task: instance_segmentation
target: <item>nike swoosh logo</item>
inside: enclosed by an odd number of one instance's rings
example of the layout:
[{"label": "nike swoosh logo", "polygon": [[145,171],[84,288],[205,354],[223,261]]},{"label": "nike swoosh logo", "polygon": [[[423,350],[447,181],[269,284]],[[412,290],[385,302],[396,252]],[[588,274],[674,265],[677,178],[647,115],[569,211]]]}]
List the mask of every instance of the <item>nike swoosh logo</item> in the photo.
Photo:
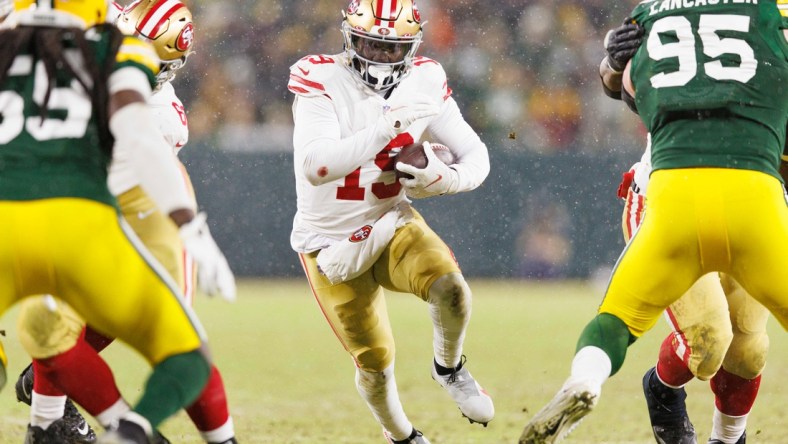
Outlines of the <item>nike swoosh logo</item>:
[{"label": "nike swoosh logo", "polygon": [[84,421],[82,421],[81,425],[77,427],[77,432],[81,435],[85,436],[89,433],[89,428],[88,424]]},{"label": "nike swoosh logo", "polygon": [[438,182],[441,180],[442,180],[442,175],[438,175],[438,177],[433,181],[424,187],[425,189]]},{"label": "nike swoosh logo", "polygon": [[142,220],[148,217],[153,214],[156,210],[157,209],[149,209],[149,210],[142,212],[144,211],[140,211],[137,213],[138,219]]},{"label": "nike swoosh logo", "polygon": [[298,69],[305,75],[308,75],[310,72],[310,70],[306,70],[302,68],[299,65]]},{"label": "nike swoosh logo", "polygon": [[31,391],[28,391],[27,386],[23,380],[22,389],[22,390],[26,398],[27,399],[31,399],[32,401],[32,395]]}]

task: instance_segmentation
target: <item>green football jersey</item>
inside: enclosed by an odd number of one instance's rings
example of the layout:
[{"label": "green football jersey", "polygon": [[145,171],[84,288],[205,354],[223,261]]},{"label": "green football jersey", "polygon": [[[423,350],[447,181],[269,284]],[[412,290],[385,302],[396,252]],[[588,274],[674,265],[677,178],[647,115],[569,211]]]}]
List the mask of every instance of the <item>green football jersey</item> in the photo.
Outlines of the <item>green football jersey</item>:
[{"label": "green football jersey", "polygon": [[[74,197],[90,199],[114,205],[116,201],[107,188],[107,174],[112,155],[111,146],[102,146],[95,106],[107,107],[108,103],[98,103],[63,66],[56,70],[45,113],[41,112],[47,93],[49,78],[43,61],[33,53],[34,43],[20,50],[13,60],[4,81],[0,85],[0,200],[26,200],[61,197]],[[158,69],[158,60],[149,45],[133,37],[124,37],[116,30],[97,28],[85,32],[85,36],[98,67],[108,66],[109,74],[128,67],[141,70],[152,86]],[[74,40],[66,38],[63,43],[65,55],[79,76],[92,87],[92,80]],[[17,37],[18,29],[0,32],[0,38],[10,42]],[[115,45],[111,41],[115,35]]]},{"label": "green football jersey", "polygon": [[784,0],[645,0],[634,9],[631,17],[646,29],[643,43],[630,64],[638,112],[652,136],[652,161],[654,169],[706,166],[757,170],[779,177],[778,166],[785,142],[788,111],[788,44],[782,34],[788,23]]}]

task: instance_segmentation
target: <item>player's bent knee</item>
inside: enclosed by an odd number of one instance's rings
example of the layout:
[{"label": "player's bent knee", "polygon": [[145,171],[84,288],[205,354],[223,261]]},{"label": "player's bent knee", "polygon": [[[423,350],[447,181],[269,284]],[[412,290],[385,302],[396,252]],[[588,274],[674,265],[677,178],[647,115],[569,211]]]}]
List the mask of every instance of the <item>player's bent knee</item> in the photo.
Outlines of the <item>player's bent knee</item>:
[{"label": "player's bent knee", "polygon": [[430,288],[429,293],[429,303],[433,303],[450,306],[455,311],[457,315],[464,317],[468,315],[470,311],[471,292],[463,276],[459,273],[454,272],[446,274],[435,281]]},{"label": "player's bent knee", "polygon": [[691,361],[697,359],[697,365],[693,372],[698,379],[706,381],[713,377],[722,365],[725,356],[733,337],[732,332],[728,329],[721,329],[709,324],[704,325],[705,331],[701,332],[696,332],[691,335],[693,339]]},{"label": "player's bent knee", "polygon": [[385,347],[375,347],[371,348],[367,348],[353,355],[359,368],[366,372],[372,372],[376,373],[381,372],[393,362],[394,357],[393,348]]},{"label": "player's bent knee", "polygon": [[736,334],[725,357],[724,366],[728,372],[745,379],[752,379],[760,375],[765,367],[769,348],[769,338],[765,331],[755,334]]},{"label": "player's bent knee", "polygon": [[66,304],[48,295],[31,297],[22,301],[17,326],[20,341],[30,356],[35,359],[46,359],[64,352],[74,347],[81,334],[84,323],[80,317]]}]

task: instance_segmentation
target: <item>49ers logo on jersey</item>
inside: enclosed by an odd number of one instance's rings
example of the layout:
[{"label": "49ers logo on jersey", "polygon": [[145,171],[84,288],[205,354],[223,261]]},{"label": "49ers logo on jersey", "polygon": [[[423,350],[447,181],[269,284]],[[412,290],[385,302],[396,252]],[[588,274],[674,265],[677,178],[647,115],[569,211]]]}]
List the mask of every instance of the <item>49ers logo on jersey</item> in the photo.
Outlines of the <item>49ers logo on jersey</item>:
[{"label": "49ers logo on jersey", "polygon": [[188,50],[192,46],[194,37],[193,34],[193,27],[192,23],[187,23],[182,30],[178,37],[176,41],[176,48],[180,51],[184,52]]},{"label": "49ers logo on jersey", "polygon": [[357,230],[350,236],[349,241],[355,243],[361,242],[365,240],[370,236],[372,229],[372,225],[365,225]]}]

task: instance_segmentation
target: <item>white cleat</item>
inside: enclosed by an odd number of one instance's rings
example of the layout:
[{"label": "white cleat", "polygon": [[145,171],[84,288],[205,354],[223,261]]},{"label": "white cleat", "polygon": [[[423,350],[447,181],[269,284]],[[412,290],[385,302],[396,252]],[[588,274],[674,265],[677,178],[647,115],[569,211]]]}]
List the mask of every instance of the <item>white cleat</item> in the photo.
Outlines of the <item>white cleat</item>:
[{"label": "white cleat", "polygon": [[524,428],[519,440],[519,444],[548,444],[557,443],[564,439],[581,421],[584,417],[590,413],[598,399],[598,390],[592,390],[585,382],[570,382],[565,385],[548,404],[537,413]]},{"label": "white cleat", "polygon": [[493,402],[489,395],[475,380],[470,373],[465,367],[465,357],[463,356],[459,365],[454,372],[449,375],[443,376],[438,374],[434,362],[432,368],[432,378],[442,386],[449,394],[458,406],[462,414],[472,423],[481,423],[486,427],[488,422],[492,420],[495,412]]}]

